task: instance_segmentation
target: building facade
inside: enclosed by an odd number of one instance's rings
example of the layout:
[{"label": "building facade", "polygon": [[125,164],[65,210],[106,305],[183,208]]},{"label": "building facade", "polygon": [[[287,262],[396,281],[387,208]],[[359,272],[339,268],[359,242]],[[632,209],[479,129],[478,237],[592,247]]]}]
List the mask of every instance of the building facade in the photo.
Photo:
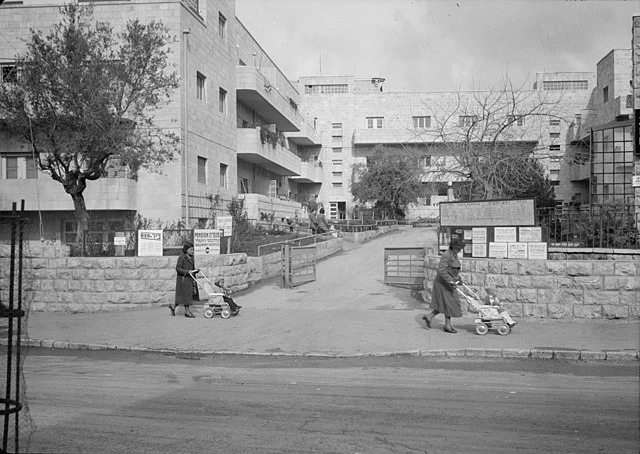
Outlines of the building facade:
[{"label": "building facade", "polygon": [[[158,173],[141,171],[135,178],[115,161],[102,179],[90,182],[84,196],[95,230],[124,228],[125,220],[137,214],[146,218],[204,227],[217,214],[223,214],[231,197],[243,197],[250,219],[260,220],[262,215],[305,217],[306,202],[323,202],[331,219],[351,217],[356,204],[350,194],[353,167],[365,163],[376,145],[402,147],[420,155],[426,194],[420,204],[432,208],[447,195],[447,183],[457,184],[456,178],[442,171],[453,164],[447,137],[454,137],[479,118],[478,100],[504,100],[496,113],[510,126],[500,136],[505,145],[538,157],[555,188],[557,202],[562,205],[607,203],[612,197],[625,203],[639,204],[639,190],[632,177],[640,174],[636,120],[640,102],[640,20],[633,18],[632,49],[613,50],[597,63],[595,73],[538,73],[532,90],[517,90],[517,101],[505,101],[509,92],[501,88],[484,92],[385,92],[383,78],[360,79],[349,76],[312,76],[290,81],[235,15],[235,0],[112,0],[94,3],[94,18],[120,28],[128,18],[162,21],[179,40],[172,46],[171,63],[181,78],[181,87],[156,117],[158,125],[176,133],[181,139],[179,154]],[[0,128],[0,213],[9,211],[12,203],[25,199],[27,212],[41,229],[31,229],[30,237],[71,242],[75,236],[74,204],[61,185],[37,169],[30,147]],[[5,1],[0,8],[0,74],[4,83],[10,83],[16,54],[24,52],[30,28],[46,30],[59,21],[60,0],[24,0],[20,2]],[[0,232],[0,241],[6,240],[6,232]]]}]

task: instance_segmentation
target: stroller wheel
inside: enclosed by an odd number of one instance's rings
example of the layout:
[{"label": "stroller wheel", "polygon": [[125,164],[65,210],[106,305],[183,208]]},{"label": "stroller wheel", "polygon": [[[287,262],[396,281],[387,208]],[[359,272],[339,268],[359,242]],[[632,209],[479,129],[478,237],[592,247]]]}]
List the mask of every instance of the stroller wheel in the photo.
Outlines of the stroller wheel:
[{"label": "stroller wheel", "polygon": [[476,325],[476,333],[480,335],[486,335],[489,329],[487,325],[483,323]]},{"label": "stroller wheel", "polygon": [[204,317],[209,319],[213,317],[214,315],[214,311],[210,308],[206,309],[205,309],[203,313]]},{"label": "stroller wheel", "polygon": [[507,335],[510,333],[511,329],[508,325],[502,325],[498,327],[498,333],[501,335]]},{"label": "stroller wheel", "polygon": [[220,313],[221,318],[226,319],[230,318],[231,314],[230,310],[228,309],[222,309]]}]

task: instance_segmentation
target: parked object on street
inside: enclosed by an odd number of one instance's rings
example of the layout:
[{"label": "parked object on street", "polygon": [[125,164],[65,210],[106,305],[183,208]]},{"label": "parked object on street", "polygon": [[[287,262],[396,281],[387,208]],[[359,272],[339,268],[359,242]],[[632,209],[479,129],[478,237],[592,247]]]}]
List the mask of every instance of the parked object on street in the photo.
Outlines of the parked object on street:
[{"label": "parked object on street", "polygon": [[[227,292],[221,292],[215,289],[217,288],[205,274],[201,270],[197,270],[197,272],[192,272],[190,275],[197,285],[207,293],[208,299],[203,304],[203,314],[205,318],[212,318],[217,315],[224,319],[230,318],[232,314],[229,304],[225,302],[224,297],[227,296]],[[196,274],[200,274],[201,280],[197,279]]]},{"label": "parked object on street", "polygon": [[471,311],[477,313],[478,317],[474,319],[476,333],[480,335],[486,335],[490,329],[496,329],[499,335],[508,335],[513,327],[517,324],[512,318],[506,309],[501,306],[498,299],[490,295],[490,304],[485,304],[475,292],[464,283],[458,283],[464,290],[463,292],[458,285],[456,289],[469,304]]}]

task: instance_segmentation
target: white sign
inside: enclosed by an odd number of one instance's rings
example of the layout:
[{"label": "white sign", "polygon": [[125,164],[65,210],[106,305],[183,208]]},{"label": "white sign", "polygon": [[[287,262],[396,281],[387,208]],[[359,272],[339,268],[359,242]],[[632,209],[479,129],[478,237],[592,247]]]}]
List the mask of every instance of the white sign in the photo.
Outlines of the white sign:
[{"label": "white sign", "polygon": [[485,243],[475,243],[475,241],[472,245],[472,257],[486,257],[487,251],[487,244]]},{"label": "white sign", "polygon": [[138,256],[163,256],[163,230],[138,230]]},{"label": "white sign", "polygon": [[633,175],[632,178],[632,187],[636,188],[639,187],[640,187],[640,175]]},{"label": "white sign", "polygon": [[541,242],[542,238],[541,232],[542,232],[541,227],[519,227],[519,242]]},{"label": "white sign", "polygon": [[528,252],[527,243],[513,242],[515,243],[508,243],[508,259],[528,259]]},{"label": "white sign", "polygon": [[511,243],[517,241],[516,232],[516,227],[494,227],[494,241],[497,242]]},{"label": "white sign", "polygon": [[503,243],[489,242],[489,258],[507,258],[507,243]]},{"label": "white sign", "polygon": [[531,260],[538,259],[547,260],[547,243],[540,242],[538,243],[533,242],[528,244],[528,258]]},{"label": "white sign", "polygon": [[194,229],[194,255],[209,255],[220,254],[220,242],[222,234],[222,230],[212,229]]},{"label": "white sign", "polygon": [[126,237],[122,237],[116,236],[114,238],[114,246],[126,246]]},{"label": "white sign", "polygon": [[472,242],[475,243],[487,243],[487,229],[485,228],[473,228],[472,231]]},{"label": "white sign", "polygon": [[232,237],[232,216],[216,216],[216,229],[223,231],[223,237]]},{"label": "white sign", "polygon": [[520,200],[495,200],[468,202],[442,202],[439,204],[440,210],[440,222],[442,227],[487,226],[528,226],[535,225],[534,213],[535,209],[535,203],[534,199],[522,199]]}]

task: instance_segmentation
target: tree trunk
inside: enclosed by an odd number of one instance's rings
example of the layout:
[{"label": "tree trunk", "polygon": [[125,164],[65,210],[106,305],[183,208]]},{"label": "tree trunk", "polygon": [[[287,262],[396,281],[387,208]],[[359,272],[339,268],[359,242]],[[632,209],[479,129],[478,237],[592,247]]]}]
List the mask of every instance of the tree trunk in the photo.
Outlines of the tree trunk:
[{"label": "tree trunk", "polygon": [[76,236],[76,244],[80,246],[81,245],[84,232],[88,230],[89,222],[89,215],[87,211],[83,193],[86,188],[86,181],[79,179],[73,184],[64,186],[66,191],[72,198],[74,205],[76,218],[78,222]]}]

